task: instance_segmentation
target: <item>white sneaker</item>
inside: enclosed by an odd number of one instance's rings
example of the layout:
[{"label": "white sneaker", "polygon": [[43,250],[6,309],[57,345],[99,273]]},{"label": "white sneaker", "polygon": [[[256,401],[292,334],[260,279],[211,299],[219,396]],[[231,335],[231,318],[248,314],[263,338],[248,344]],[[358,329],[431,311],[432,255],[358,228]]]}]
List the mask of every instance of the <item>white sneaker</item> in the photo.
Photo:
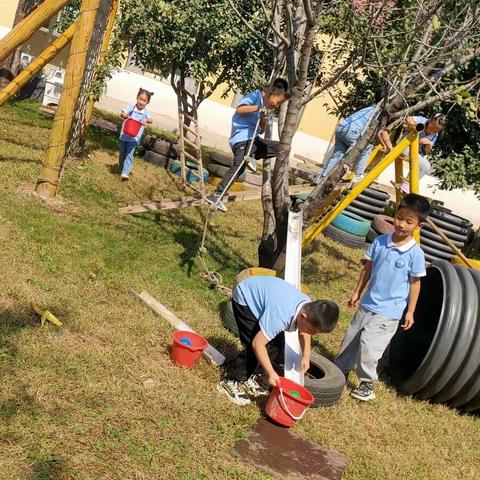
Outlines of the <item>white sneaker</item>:
[{"label": "white sneaker", "polygon": [[352,178],[351,182],[355,184],[359,183],[364,177],[364,174],[359,174],[361,175],[355,174]]},{"label": "white sneaker", "polygon": [[245,156],[244,159],[244,161],[248,169],[255,173],[257,168],[256,167],[256,159],[251,156]]},{"label": "white sneaker", "polygon": [[129,175],[127,174],[122,173],[120,177],[122,181],[128,181],[129,179]]},{"label": "white sneaker", "polygon": [[219,199],[219,195],[213,193],[205,197],[206,202],[213,206],[217,209],[225,213],[227,212],[227,208],[223,202]]},{"label": "white sneaker", "polygon": [[260,376],[253,373],[243,384],[248,395],[255,397],[265,396],[269,394],[269,389],[265,387],[262,383],[259,382]]},{"label": "white sneaker", "polygon": [[250,405],[251,401],[246,392],[244,391],[242,382],[238,382],[234,380],[228,379],[224,379],[217,384],[217,390],[227,396],[230,401],[237,405],[242,406]]}]

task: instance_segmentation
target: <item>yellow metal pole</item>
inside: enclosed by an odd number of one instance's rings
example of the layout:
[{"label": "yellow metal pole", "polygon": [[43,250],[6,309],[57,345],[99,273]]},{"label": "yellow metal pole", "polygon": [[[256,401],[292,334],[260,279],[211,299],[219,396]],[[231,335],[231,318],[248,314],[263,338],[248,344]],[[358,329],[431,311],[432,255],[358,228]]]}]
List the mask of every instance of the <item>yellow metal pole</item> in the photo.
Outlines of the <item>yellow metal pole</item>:
[{"label": "yellow metal pole", "polygon": [[[410,193],[419,193],[419,137],[417,134],[411,143],[409,151],[410,169],[410,181]],[[420,230],[416,229],[413,234],[414,237],[418,244],[420,242]]]},{"label": "yellow metal pole", "polygon": [[74,35],[67,63],[64,85],[52,127],[49,144],[36,190],[37,194],[42,197],[49,198],[54,197],[57,192],[59,178],[66,150],[67,143],[71,129],[74,112],[78,99],[84,74],[89,44],[91,37],[100,0],[82,0],[78,21],[78,27]]},{"label": "yellow metal pole", "polygon": [[26,17],[20,22],[6,35],[0,40],[0,63],[17,48],[30,38],[46,21],[55,15],[67,4],[72,0],[46,0],[39,5]]},{"label": "yellow metal pole", "polygon": [[359,183],[355,185],[349,193],[338,205],[322,218],[320,222],[306,229],[303,237],[302,246],[304,247],[313,241],[335,218],[341,212],[366,188],[389,166],[410,144],[417,135],[417,131],[412,131],[395,146]]},{"label": "yellow metal pole", "polygon": [[[105,60],[105,56],[109,46],[112,32],[113,32],[113,29],[119,4],[119,0],[114,0],[109,16],[107,25],[102,44],[100,57],[99,59],[98,66],[102,66]],[[95,100],[94,100],[93,96],[90,96],[89,103],[87,107],[85,122],[86,127],[88,127],[90,123],[93,112]]]},{"label": "yellow metal pole", "polygon": [[13,79],[4,89],[0,91],[0,106],[2,105],[20,90],[24,86],[51,60],[72,40],[77,24],[75,22],[62,34],[45,50]]},{"label": "yellow metal pole", "polygon": [[[404,181],[403,176],[403,162],[402,155],[401,155],[395,159],[395,182],[398,186],[399,185]],[[397,188],[396,190],[396,200],[397,206],[400,201],[401,199],[401,194]]]}]

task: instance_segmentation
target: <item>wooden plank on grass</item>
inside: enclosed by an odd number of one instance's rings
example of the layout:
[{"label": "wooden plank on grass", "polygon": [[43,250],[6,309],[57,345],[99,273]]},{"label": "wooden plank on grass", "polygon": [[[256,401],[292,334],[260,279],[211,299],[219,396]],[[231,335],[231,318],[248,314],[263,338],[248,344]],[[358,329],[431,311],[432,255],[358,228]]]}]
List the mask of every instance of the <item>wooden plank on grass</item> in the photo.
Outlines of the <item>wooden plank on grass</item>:
[{"label": "wooden plank on grass", "polygon": [[[150,201],[139,202],[119,207],[119,213],[130,214],[159,211],[160,210],[198,206],[205,204],[204,199],[189,197],[184,199],[176,200]],[[250,189],[245,191],[235,192],[229,192],[224,201],[230,202],[239,201],[256,200],[261,198],[261,193],[260,189]],[[310,186],[300,185],[289,186],[289,194],[293,195],[301,193],[310,193],[314,188]]]},{"label": "wooden plank on grass", "polygon": [[293,157],[298,160],[302,161],[303,163],[317,167],[323,167],[323,163],[309,158],[304,156],[300,154],[294,154]]},{"label": "wooden plank on grass", "polygon": [[302,169],[298,167],[291,167],[291,171],[295,176],[313,183],[315,182],[315,179],[318,175],[318,173]]},{"label": "wooden plank on grass", "polygon": [[[142,300],[149,307],[172,325],[175,329],[180,330],[194,332],[187,324],[182,321],[172,312],[147,292],[143,291],[140,293],[134,292],[136,296]],[[225,357],[212,346],[209,344],[203,353],[206,357],[210,359],[215,365],[220,366],[224,363]]]}]

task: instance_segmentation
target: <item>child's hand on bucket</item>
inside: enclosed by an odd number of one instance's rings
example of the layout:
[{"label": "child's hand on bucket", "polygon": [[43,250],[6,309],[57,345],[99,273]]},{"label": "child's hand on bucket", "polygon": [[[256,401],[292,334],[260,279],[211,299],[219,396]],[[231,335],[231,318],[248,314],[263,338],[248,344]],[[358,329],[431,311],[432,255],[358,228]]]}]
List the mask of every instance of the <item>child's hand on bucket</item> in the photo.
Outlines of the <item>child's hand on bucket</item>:
[{"label": "child's hand on bucket", "polygon": [[279,375],[275,372],[273,370],[268,376],[268,382],[269,386],[274,387],[276,386],[280,379]]}]

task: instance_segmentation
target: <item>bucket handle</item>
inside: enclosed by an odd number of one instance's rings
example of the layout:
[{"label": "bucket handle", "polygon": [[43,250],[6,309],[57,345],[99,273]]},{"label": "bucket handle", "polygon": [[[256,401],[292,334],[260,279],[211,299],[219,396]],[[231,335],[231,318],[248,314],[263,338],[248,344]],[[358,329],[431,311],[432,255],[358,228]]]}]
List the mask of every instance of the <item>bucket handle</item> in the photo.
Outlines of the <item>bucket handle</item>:
[{"label": "bucket handle", "polygon": [[307,408],[307,406],[299,417],[292,414],[286,404],[282,388],[279,388],[280,396],[279,394],[280,402],[280,403],[282,407],[293,420],[297,421],[301,419],[302,419],[306,412]]}]

